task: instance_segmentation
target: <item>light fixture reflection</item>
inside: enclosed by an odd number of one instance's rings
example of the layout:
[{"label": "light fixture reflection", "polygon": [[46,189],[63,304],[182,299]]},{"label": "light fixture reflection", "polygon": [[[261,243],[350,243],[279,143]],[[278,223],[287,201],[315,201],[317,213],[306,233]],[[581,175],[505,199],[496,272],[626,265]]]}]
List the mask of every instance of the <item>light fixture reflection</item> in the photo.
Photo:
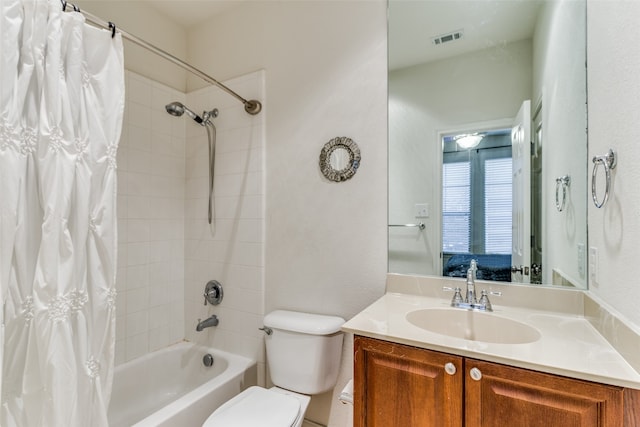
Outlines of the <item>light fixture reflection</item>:
[{"label": "light fixture reflection", "polygon": [[463,149],[468,149],[476,147],[481,141],[485,136],[477,133],[473,134],[464,134],[455,136],[454,139],[459,147]]}]

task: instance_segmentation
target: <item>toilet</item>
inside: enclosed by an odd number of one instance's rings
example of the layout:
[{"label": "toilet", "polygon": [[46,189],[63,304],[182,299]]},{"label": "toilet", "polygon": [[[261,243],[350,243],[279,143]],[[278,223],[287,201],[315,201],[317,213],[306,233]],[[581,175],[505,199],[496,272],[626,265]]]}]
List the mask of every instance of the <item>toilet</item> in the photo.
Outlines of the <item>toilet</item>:
[{"label": "toilet", "polygon": [[311,395],[323,393],[332,389],[336,384],[342,351],[343,335],[340,329],[345,320],[339,317],[281,310],[277,310],[265,315],[264,322],[267,362],[274,387],[267,389],[256,386],[250,387],[225,403],[212,413],[202,427],[301,427]]}]

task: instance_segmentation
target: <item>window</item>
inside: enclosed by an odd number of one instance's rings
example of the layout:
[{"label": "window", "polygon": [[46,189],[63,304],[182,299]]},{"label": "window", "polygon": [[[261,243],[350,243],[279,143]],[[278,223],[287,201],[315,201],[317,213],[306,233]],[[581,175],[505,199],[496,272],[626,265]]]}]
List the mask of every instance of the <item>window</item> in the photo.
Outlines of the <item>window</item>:
[{"label": "window", "polygon": [[484,231],[485,252],[495,254],[510,254],[512,245],[512,160],[510,156],[506,158],[487,159],[484,163],[484,216],[485,220]]},{"label": "window", "polygon": [[445,138],[443,160],[442,212],[443,218],[442,250],[444,254],[466,253],[485,254],[510,254],[512,237],[512,167],[510,135],[508,130],[505,134],[488,134],[477,147],[469,150],[461,150],[452,139]]},{"label": "window", "polygon": [[469,252],[470,246],[471,205],[470,200],[471,192],[470,161],[443,163],[443,251],[452,253]]}]

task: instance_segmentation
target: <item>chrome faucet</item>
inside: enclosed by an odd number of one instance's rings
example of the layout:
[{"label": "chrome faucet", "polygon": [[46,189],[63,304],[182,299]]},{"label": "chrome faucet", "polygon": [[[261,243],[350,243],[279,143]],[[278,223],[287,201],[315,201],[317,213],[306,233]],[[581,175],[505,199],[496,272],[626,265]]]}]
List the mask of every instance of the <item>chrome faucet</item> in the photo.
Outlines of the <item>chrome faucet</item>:
[{"label": "chrome faucet", "polygon": [[477,261],[473,258],[470,263],[470,267],[467,271],[466,292],[465,302],[471,304],[476,304],[475,287],[475,283],[477,272]]},{"label": "chrome faucet", "polygon": [[206,328],[217,326],[219,324],[219,320],[215,314],[202,321],[198,318],[198,323],[196,329],[199,332]]},{"label": "chrome faucet", "polygon": [[462,297],[460,287],[453,288],[447,287],[443,287],[443,290],[448,291],[453,291],[454,295],[451,302],[451,307],[462,308],[462,309],[492,312],[492,306],[488,296],[489,294],[499,296],[503,293],[493,291],[489,292],[484,289],[481,293],[481,297],[478,301],[476,298],[475,283],[477,272],[477,263],[475,259],[471,261],[470,267],[467,271],[466,288],[466,298]]}]

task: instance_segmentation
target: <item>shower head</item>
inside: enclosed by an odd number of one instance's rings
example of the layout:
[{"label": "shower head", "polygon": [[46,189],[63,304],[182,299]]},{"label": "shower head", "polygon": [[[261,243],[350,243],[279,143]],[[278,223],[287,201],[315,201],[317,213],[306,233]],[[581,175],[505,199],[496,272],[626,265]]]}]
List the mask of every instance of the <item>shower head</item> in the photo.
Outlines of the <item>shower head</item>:
[{"label": "shower head", "polygon": [[184,112],[184,105],[178,102],[174,102],[170,103],[165,106],[167,112],[172,115],[177,117],[181,116]]},{"label": "shower head", "polygon": [[167,112],[172,115],[177,117],[181,116],[185,113],[191,118],[198,123],[202,125],[205,120],[204,120],[194,112],[185,106],[181,103],[176,101],[170,103],[165,106]]}]

